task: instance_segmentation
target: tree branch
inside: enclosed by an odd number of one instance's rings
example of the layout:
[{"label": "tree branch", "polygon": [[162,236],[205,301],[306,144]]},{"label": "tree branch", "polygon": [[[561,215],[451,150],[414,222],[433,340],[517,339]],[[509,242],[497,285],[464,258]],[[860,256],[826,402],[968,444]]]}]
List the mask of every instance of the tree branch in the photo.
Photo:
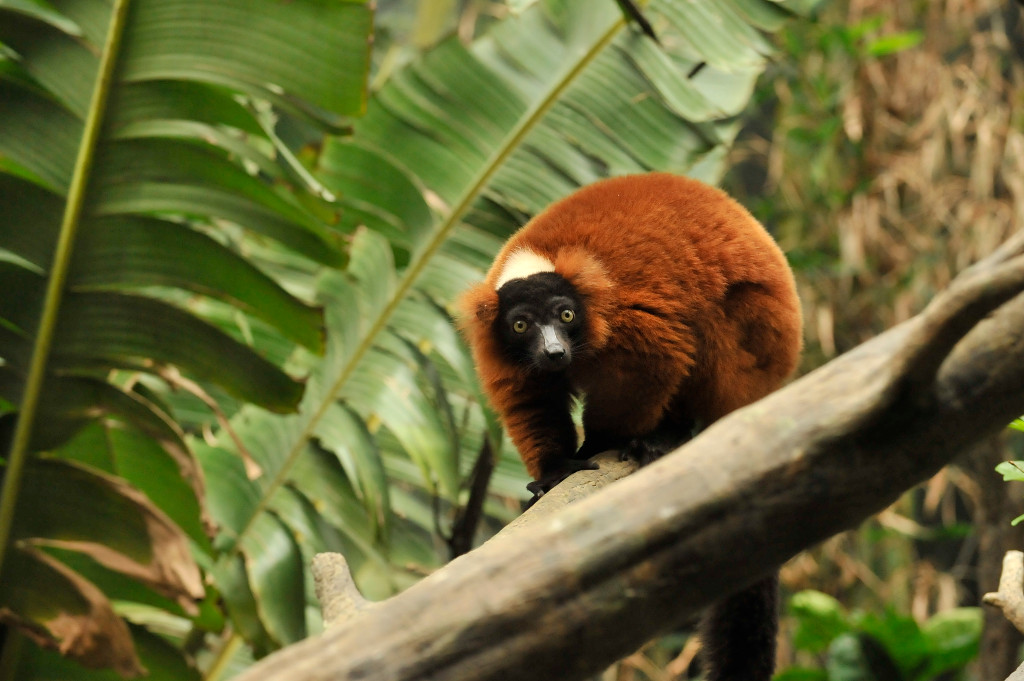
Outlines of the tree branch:
[{"label": "tree branch", "polygon": [[374,604],[363,597],[356,587],[346,560],[339,553],[321,553],[314,556],[312,563],[312,571],[316,596],[320,602],[325,628],[329,629],[354,619],[355,616],[371,608]]},{"label": "tree branch", "polygon": [[1001,609],[1005,617],[1020,631],[1024,634],[1024,552],[1013,550],[1006,553],[1003,560],[1003,569],[1001,574],[997,592],[986,593],[983,597],[983,602]]},{"label": "tree branch", "polygon": [[295,644],[266,658],[239,677],[240,681],[306,681],[346,678],[429,679],[580,679],[598,671],[728,593],[758,579],[801,550],[865,520],[973,444],[993,435],[1024,409],[1024,231],[994,255],[964,273],[918,317],[896,327],[768,397],[726,417],[676,452],[595,494],[459,558],[411,588],[317,638]]}]

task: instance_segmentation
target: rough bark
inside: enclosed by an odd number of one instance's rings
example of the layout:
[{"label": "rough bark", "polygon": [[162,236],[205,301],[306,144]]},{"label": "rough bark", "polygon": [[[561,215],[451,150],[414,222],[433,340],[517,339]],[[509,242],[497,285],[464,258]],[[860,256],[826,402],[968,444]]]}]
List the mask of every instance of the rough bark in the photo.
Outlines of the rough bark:
[{"label": "rough bark", "polygon": [[1020,234],[993,256],[965,272],[919,316],[891,330],[772,395],[721,420],[678,451],[543,520],[459,558],[415,586],[317,637],[274,653],[238,678],[244,681],[355,679],[581,679],[596,672],[720,597],[765,575],[797,552],[861,522],[967,449],[997,432],[1024,410],[1024,295],[1024,235]]}]

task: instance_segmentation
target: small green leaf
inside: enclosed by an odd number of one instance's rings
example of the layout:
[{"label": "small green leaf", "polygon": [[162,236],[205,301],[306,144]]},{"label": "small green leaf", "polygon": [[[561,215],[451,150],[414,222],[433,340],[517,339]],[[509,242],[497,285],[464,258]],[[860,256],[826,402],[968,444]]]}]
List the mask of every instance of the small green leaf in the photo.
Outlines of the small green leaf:
[{"label": "small green leaf", "polygon": [[838,637],[829,645],[826,663],[826,668],[828,681],[877,681],[864,655],[858,636],[852,633],[844,633]]},{"label": "small green leaf", "polygon": [[874,636],[863,632],[858,634],[848,633],[838,636],[829,647],[826,665],[829,681],[900,681],[911,677],[912,670],[901,670],[893,655],[899,651],[893,651]]},{"label": "small green leaf", "polygon": [[[928,644],[920,627],[911,616],[889,611],[882,615],[870,613],[862,617],[859,628],[864,632],[861,637],[867,636],[872,639],[873,647],[865,652],[870,654],[876,653],[880,657],[889,657],[905,675],[909,675],[922,664],[926,663],[928,654]],[[877,652],[874,647],[881,647]]]},{"label": "small green leaf", "polygon": [[983,614],[980,608],[972,607],[965,607],[940,612],[929,619],[922,628],[929,650],[929,659],[928,672],[922,678],[935,678],[948,671],[959,669],[977,657],[983,624]]},{"label": "small green leaf", "polygon": [[995,471],[1003,475],[1003,481],[1024,481],[1024,461],[1009,461],[1000,463],[996,466]]},{"label": "small green leaf", "polygon": [[868,55],[875,57],[882,57],[886,56],[915,47],[923,40],[923,32],[918,30],[910,31],[892,34],[875,39],[868,42],[866,48]]},{"label": "small green leaf", "polygon": [[794,594],[789,603],[789,609],[797,621],[797,627],[793,637],[793,643],[796,648],[815,653],[824,651],[834,639],[850,630],[845,610],[835,598],[818,591],[806,590]]}]

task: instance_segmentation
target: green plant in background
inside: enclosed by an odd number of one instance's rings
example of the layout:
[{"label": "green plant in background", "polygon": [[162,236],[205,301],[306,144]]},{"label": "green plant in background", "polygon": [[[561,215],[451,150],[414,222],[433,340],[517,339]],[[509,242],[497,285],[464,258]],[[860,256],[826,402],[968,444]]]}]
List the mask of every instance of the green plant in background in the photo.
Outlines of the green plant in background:
[{"label": "green plant in background", "polygon": [[795,649],[817,662],[816,666],[794,666],[777,675],[775,681],[929,681],[935,679],[960,679],[965,666],[977,656],[982,624],[980,608],[959,608],[938,613],[921,625],[911,617],[893,612],[878,614],[847,610],[834,598],[818,591],[803,591],[793,595],[789,603],[789,614],[793,617],[795,626],[792,642]]},{"label": "green plant in background", "polygon": [[[481,403],[468,355],[452,326],[446,304],[488,264],[506,235],[552,200],[601,176],[658,169],[716,178],[742,110],[771,48],[760,32],[776,30],[807,2],[654,0],[645,8],[663,48],[631,29],[612,0],[545,0],[524,4],[469,44],[447,39],[392,72],[366,103],[371,13],[363,2],[240,0],[0,0],[0,442],[5,443],[3,496],[0,500],[0,602],[8,632],[0,657],[0,678],[109,678],[109,671],[88,672],[69,662],[160,678],[222,678],[248,659],[304,637],[320,625],[305,566],[316,551],[343,551],[365,593],[381,597],[402,588],[447,558],[445,540],[468,496],[467,477],[480,452],[500,452],[486,508],[495,523],[512,516],[526,477]],[[66,659],[14,634],[64,651]]]},{"label": "green plant in background", "polygon": [[[977,21],[1000,10],[997,3],[976,7],[969,17],[948,4],[930,5],[928,14],[912,3],[890,3],[877,0],[849,0],[826,3],[814,22],[794,22],[776,35],[786,59],[771,64],[746,117],[751,129],[742,137],[724,185],[774,231],[801,277],[807,324],[805,366],[811,368],[901,321],[920,308],[958,271],[982,256],[1007,230],[1006,210],[1013,210],[1014,198],[992,186],[1015,185],[1021,172],[1016,162],[1002,163],[1001,150],[1015,148],[1019,128],[1009,110],[1013,108],[1012,79],[1003,77],[1019,60],[1010,48],[985,64],[988,71],[964,78],[978,40]],[[998,22],[985,32],[996,43],[1006,43],[1003,25]],[[959,104],[966,127],[953,123],[946,114]],[[958,217],[962,215],[996,215],[982,224]],[[991,142],[978,146],[979,130],[992,130]],[[961,154],[935,153],[943,149],[959,149]]]},{"label": "green plant in background", "polygon": [[[1015,228],[1019,196],[1000,187],[1018,186],[1022,167],[1015,152],[1020,138],[1018,57],[1007,41],[1001,3],[981,3],[967,16],[949,3],[896,3],[878,0],[852,0],[827,3],[814,21],[789,23],[776,37],[787,58],[771,64],[754,97],[746,131],[733,150],[733,164],[723,183],[780,239],[798,274],[807,323],[804,368],[811,369],[923,308],[954,274],[982,256]],[[836,537],[792,562],[783,573],[788,589],[842,589],[842,601],[859,613],[906,612],[973,603],[982,573],[978,568],[1000,544],[981,537],[1005,536],[996,498],[983,476],[961,462],[859,529]],[[807,678],[826,678],[823,656]],[[965,542],[955,538],[966,527],[971,531]],[[782,646],[782,665],[789,664],[787,647]],[[997,19],[983,30],[987,17]],[[993,625],[985,635],[999,634]]]},{"label": "green plant in background", "polygon": [[[1002,475],[1004,481],[1017,481],[1024,482],[1024,461],[1005,461],[996,466],[996,472]],[[1011,428],[1015,430],[1024,430],[1024,423],[1020,418],[1011,424]],[[1012,522],[1014,526],[1024,521],[1024,514],[1015,518]]]}]

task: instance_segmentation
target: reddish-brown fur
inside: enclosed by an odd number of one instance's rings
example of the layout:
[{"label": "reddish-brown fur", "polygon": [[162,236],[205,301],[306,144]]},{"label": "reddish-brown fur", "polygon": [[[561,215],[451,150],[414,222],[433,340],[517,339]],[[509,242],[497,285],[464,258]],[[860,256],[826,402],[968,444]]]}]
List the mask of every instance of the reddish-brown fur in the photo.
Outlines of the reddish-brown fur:
[{"label": "reddish-brown fur", "polygon": [[[791,270],[774,240],[744,208],[721,191],[697,181],[663,172],[607,179],[584,188],[547,208],[508,240],[482,283],[468,290],[460,300],[461,325],[471,345],[484,390],[503,421],[530,474],[538,479],[575,452],[576,434],[569,416],[569,393],[585,395],[584,431],[589,435],[592,429],[625,437],[639,437],[651,433],[665,418],[706,424],[775,390],[795,368],[801,345],[801,314]],[[586,310],[587,340],[564,375],[543,372],[503,360],[494,326],[499,311],[495,283],[510,253],[524,247],[546,256],[581,295]]]}]

